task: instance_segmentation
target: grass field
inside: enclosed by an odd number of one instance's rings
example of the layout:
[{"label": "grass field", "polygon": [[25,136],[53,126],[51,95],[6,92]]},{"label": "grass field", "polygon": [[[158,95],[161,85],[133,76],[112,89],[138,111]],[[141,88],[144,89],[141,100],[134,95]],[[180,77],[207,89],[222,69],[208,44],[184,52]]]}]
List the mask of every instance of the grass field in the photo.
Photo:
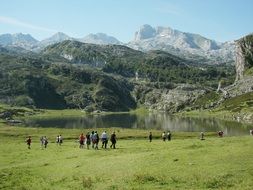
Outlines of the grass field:
[{"label": "grass field", "polygon": [[[219,138],[214,136],[214,134],[209,134],[204,141],[199,140],[197,133],[174,133],[172,141],[164,142],[155,138],[151,144],[146,138],[148,131],[142,130],[118,129],[115,131],[119,138],[117,144],[117,149],[97,150],[78,149],[77,137],[81,133],[80,129],[28,128],[17,127],[13,127],[0,124],[0,189],[19,189],[24,190],[33,189],[109,189],[202,189],[246,189],[251,190],[253,186],[253,136],[237,137],[229,137]],[[47,149],[41,149],[39,139],[40,135],[47,135],[49,138],[49,144]],[[60,132],[65,139],[62,146],[57,146],[54,142],[55,138]],[[27,149],[25,142],[25,137],[31,134],[33,142],[31,150]],[[156,138],[160,137],[160,131],[153,131]],[[108,129],[110,133],[116,129]]]}]

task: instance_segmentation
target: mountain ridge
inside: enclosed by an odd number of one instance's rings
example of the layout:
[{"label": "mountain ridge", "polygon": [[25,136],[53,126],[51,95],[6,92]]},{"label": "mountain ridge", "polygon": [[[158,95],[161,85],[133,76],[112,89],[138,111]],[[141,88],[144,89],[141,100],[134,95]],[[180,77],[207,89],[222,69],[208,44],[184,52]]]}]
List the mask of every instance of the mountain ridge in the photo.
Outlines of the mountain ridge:
[{"label": "mountain ridge", "polygon": [[165,51],[170,52],[179,56],[189,57],[192,54],[209,58],[213,62],[227,62],[235,60],[235,42],[225,42],[223,43],[212,40],[197,34],[182,32],[178,30],[175,30],[169,27],[163,27],[159,26],[155,28],[151,26],[146,24],[146,25],[141,26],[139,30],[135,34],[134,40],[130,41],[127,45],[131,48],[144,51],[155,50],[161,50]]},{"label": "mountain ridge", "polygon": [[178,30],[167,27],[159,26],[155,27],[145,24],[136,32],[133,40],[127,43],[123,43],[114,37],[103,33],[89,34],[82,38],[74,38],[63,33],[59,32],[46,39],[39,41],[35,39],[30,35],[26,36],[27,40],[25,41],[20,40],[16,39],[19,34],[4,34],[0,35],[0,45],[5,46],[18,46],[28,50],[37,52],[41,50],[49,45],[64,41],[65,40],[71,40],[95,44],[104,44],[102,45],[111,44],[122,45],[127,46],[133,49],[141,51],[146,52],[150,50],[160,50],[168,52],[174,55],[183,57],[183,58],[204,63],[219,64],[227,62],[231,62],[231,63],[235,61],[235,41],[223,42],[218,42],[214,40],[209,39],[201,35],[192,33],[182,32]]}]

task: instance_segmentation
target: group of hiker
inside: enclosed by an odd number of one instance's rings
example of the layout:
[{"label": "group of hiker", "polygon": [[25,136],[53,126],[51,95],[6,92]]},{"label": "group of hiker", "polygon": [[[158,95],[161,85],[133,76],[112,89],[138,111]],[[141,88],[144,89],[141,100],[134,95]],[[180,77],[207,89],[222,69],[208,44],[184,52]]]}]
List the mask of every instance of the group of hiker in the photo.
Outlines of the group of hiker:
[{"label": "group of hiker", "polygon": [[42,149],[43,147],[46,148],[47,148],[48,140],[46,136],[42,136],[40,139]]},{"label": "group of hiker", "polygon": [[[107,149],[107,146],[109,138],[105,130],[103,133],[102,131],[101,138],[99,138],[99,135],[97,131],[93,131],[90,133],[89,131],[85,136],[82,132],[81,135],[80,135],[78,140],[79,142],[79,148],[84,148],[84,145],[86,145],[87,149],[90,149],[90,144],[93,149],[97,150],[99,149],[98,146],[100,140],[102,141],[102,145],[101,148],[106,149]],[[166,142],[166,138],[169,141],[171,141],[172,137],[172,135],[171,131],[167,131],[167,132],[164,131],[161,136],[162,140]],[[115,149],[116,147],[116,136],[115,132],[113,132],[110,137],[111,144],[110,147],[111,148]],[[48,140],[46,136],[42,136],[40,139],[42,148],[47,148]],[[56,138],[56,142],[60,147],[63,142],[63,138],[60,134]],[[30,150],[32,141],[31,136],[29,136],[26,141],[27,145]],[[148,136],[149,142],[152,142],[153,138],[152,132],[150,132]],[[200,140],[205,140],[204,136],[205,136],[204,132],[200,132]],[[223,137],[224,133],[223,131],[218,131],[217,133],[219,137]],[[250,130],[250,135],[252,135],[253,137],[253,129]]]},{"label": "group of hiker", "polygon": [[[223,131],[218,131],[217,134],[219,137],[223,137],[224,133]],[[201,132],[200,135],[200,140],[205,140],[204,135],[205,135],[204,132]]]},{"label": "group of hiker", "polygon": [[[84,145],[86,145],[87,149],[89,149],[91,144],[93,149],[99,150],[98,149],[98,145],[100,140],[101,139],[102,143],[102,148],[107,149],[108,140],[109,140],[107,133],[104,131],[101,136],[101,138],[99,138],[98,132],[96,131],[92,131],[90,134],[89,132],[85,135],[82,133],[79,137],[78,142],[79,140],[79,148],[84,148]],[[116,136],[115,132],[113,132],[110,137],[111,144],[110,147],[111,148],[115,149],[116,147]],[[42,136],[40,139],[42,149],[43,148],[47,148],[48,140],[46,136]],[[57,145],[61,146],[63,142],[63,138],[61,134],[56,137],[56,141]],[[29,148],[30,150],[32,141],[31,136],[29,136],[26,140],[27,146],[28,144],[28,150]]]},{"label": "group of hiker", "polygon": [[[93,149],[98,150],[98,145],[101,138],[102,143],[102,148],[107,149],[107,146],[109,138],[106,132],[107,131],[102,132],[101,137],[100,139],[97,131],[92,131],[90,134],[89,132],[85,135],[82,133],[79,137],[79,148],[84,148],[84,144],[86,144],[88,150],[90,146],[90,144]],[[116,147],[116,136],[115,132],[113,132],[110,137],[111,144],[110,147],[111,148],[115,149]]]},{"label": "group of hiker", "polygon": [[[172,141],[171,140],[172,135],[170,131],[167,132],[167,133],[164,131],[161,136],[163,141],[166,141],[166,138],[168,141]],[[150,143],[151,141],[152,143],[153,137],[152,132],[150,132],[148,138]]]}]

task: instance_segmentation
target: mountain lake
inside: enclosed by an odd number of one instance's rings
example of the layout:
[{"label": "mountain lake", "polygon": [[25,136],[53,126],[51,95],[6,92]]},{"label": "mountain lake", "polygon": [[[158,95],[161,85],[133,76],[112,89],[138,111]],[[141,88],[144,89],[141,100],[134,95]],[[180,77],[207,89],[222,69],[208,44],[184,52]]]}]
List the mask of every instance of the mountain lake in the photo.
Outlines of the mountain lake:
[{"label": "mountain lake", "polygon": [[25,122],[26,127],[46,127],[53,128],[51,127],[62,128],[81,128],[85,129],[98,128],[118,128],[116,127],[123,128],[144,129],[149,130],[154,129],[163,131],[186,132],[216,132],[222,130],[224,133],[224,135],[231,136],[236,136],[245,135],[249,134],[249,130],[253,128],[253,126],[245,124],[235,121],[227,121],[209,117],[210,118],[194,117],[186,117],[174,116],[164,113],[133,114],[131,113],[119,113],[115,114],[108,114],[86,115],[82,117],[72,117],[50,118],[39,118],[27,120]]}]

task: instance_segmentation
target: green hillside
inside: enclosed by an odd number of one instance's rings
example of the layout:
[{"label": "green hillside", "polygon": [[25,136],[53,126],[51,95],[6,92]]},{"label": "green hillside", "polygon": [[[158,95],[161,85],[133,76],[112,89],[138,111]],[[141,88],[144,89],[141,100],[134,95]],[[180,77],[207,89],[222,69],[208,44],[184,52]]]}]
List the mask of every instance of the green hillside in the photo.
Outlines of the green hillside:
[{"label": "green hillside", "polygon": [[[228,83],[232,82],[234,75],[234,70],[232,66],[228,65],[221,65],[217,66],[207,65],[203,65],[186,60],[161,51],[153,51],[146,53],[134,50],[124,46],[116,45],[100,45],[88,44],[72,41],[65,41],[63,42],[49,46],[40,53],[36,54],[34,53],[13,51],[2,48],[0,54],[0,102],[16,106],[25,106],[37,108],[54,109],[79,108],[88,111],[100,110],[103,111],[127,111],[131,109],[135,109],[137,105],[141,106],[141,103],[134,93],[135,86],[141,84],[143,80],[150,87],[149,83],[157,88],[163,88],[172,87],[179,83],[187,83],[208,86],[215,89],[220,78],[227,78]],[[140,81],[134,81],[136,72],[138,72]]]}]

